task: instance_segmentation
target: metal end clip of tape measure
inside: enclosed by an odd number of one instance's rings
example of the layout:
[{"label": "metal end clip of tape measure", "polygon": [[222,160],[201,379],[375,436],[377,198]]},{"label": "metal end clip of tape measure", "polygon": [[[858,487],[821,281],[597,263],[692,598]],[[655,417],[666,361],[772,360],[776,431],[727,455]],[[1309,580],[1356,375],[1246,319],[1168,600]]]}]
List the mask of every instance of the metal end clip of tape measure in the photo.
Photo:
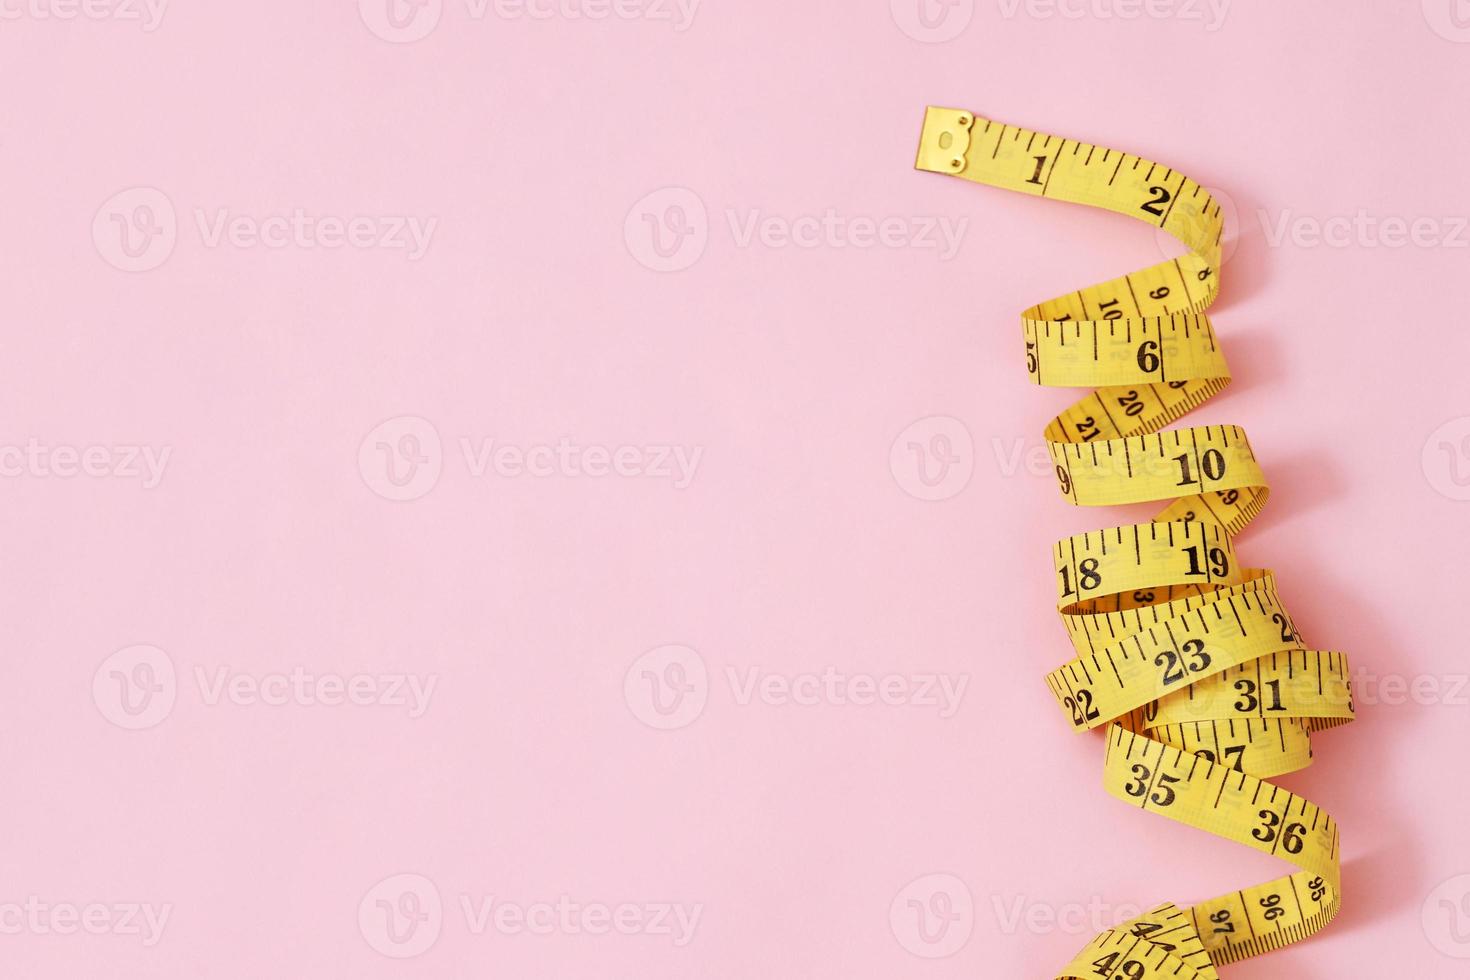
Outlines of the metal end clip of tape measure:
[{"label": "metal end clip of tape measure", "polygon": [[1118,211],[1171,233],[1190,249],[1186,255],[1037,304],[1022,314],[1027,372],[1035,384],[1095,389],[1050,422],[1044,434],[1063,496],[1080,506],[1168,501],[1152,523],[1109,528],[1064,539],[1053,550],[1060,612],[1077,656],[1046,677],[1066,722],[1079,732],[1106,726],[1105,789],[1125,803],[1281,858],[1298,871],[1185,909],[1168,904],[1098,935],[1061,971],[1056,980],[1214,980],[1217,966],[1284,947],[1321,930],[1340,909],[1340,843],[1337,823],[1319,806],[1263,780],[1308,766],[1312,733],[1352,721],[1354,709],[1345,655],[1306,647],[1267,570],[1242,567],[1231,539],[1259,513],[1268,496],[1266,481],[1242,429],[1227,425],[1164,429],[1229,384],[1229,371],[1206,311],[1218,294],[1224,221],[1221,208],[1199,184],[1179,172],[1129,154],[991,121],[964,110],[929,107],[925,116],[916,168],[1039,196]]}]

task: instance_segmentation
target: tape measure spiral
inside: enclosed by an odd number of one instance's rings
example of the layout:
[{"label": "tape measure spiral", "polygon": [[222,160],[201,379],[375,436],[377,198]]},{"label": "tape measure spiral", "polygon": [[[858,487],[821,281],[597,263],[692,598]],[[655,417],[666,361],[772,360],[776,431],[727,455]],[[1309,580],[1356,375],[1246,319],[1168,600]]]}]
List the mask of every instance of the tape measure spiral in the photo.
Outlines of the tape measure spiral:
[{"label": "tape measure spiral", "polygon": [[1035,384],[1095,389],[1048,424],[1044,434],[1062,494],[1079,506],[1169,501],[1151,523],[1115,527],[1066,538],[1054,547],[1059,610],[1077,655],[1046,678],[1065,718],[1078,732],[1106,727],[1105,789],[1134,806],[1282,858],[1300,870],[1185,909],[1169,904],[1097,935],[1056,980],[1214,980],[1218,966],[1298,942],[1323,928],[1341,908],[1339,826],[1324,809],[1264,780],[1301,769],[1312,761],[1311,734],[1352,720],[1354,709],[1345,655],[1306,647],[1267,570],[1242,567],[1232,538],[1261,511],[1270,491],[1243,430],[1227,425],[1164,428],[1229,385],[1230,374],[1206,311],[1219,293],[1223,211],[1203,187],[1181,173],[1133,155],[987,120],[965,110],[931,107],[926,112],[916,167],[1008,189],[1125,213],[1171,233],[1190,249],[1186,255],[1040,303],[1022,313],[1027,371]]}]

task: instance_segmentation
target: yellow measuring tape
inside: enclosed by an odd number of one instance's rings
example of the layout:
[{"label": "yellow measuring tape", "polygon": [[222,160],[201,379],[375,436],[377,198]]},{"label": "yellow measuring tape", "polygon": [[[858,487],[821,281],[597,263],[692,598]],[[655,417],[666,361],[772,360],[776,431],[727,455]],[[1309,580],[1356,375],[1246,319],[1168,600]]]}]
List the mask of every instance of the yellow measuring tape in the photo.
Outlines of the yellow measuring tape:
[{"label": "yellow measuring tape", "polygon": [[1269,492],[1244,431],[1232,426],[1164,427],[1223,389],[1231,378],[1206,311],[1218,294],[1224,222],[1221,209],[1204,188],[1181,173],[1126,153],[986,120],[968,111],[931,107],[926,112],[916,167],[1043,197],[1089,205],[1133,216],[1174,235],[1191,250],[1184,256],[1040,303],[1022,313],[1027,368],[1033,383],[1096,389],[1052,421],[1044,433],[1063,496],[1081,506],[1170,501],[1152,523],[1116,527],[1066,538],[1054,547],[1059,609],[1077,655],[1046,678],[1065,718],[1078,732],[1106,726],[1105,789],[1128,804],[1277,856],[1301,870],[1185,909],[1169,904],[1098,935],[1058,976],[1058,980],[1217,979],[1216,966],[1283,947],[1323,929],[1340,908],[1340,845],[1337,823],[1319,806],[1262,780],[1308,766],[1313,732],[1351,721],[1354,711],[1345,655],[1306,648],[1267,571],[1242,567],[1231,539],[1260,512]]}]

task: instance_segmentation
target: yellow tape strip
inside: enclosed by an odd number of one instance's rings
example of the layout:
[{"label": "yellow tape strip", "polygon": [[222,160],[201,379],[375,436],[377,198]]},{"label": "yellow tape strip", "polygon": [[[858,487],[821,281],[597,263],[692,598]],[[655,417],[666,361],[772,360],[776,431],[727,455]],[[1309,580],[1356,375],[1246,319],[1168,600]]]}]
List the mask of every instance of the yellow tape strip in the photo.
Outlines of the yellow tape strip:
[{"label": "yellow tape strip", "polygon": [[931,107],[926,112],[916,167],[1030,194],[1118,211],[1170,232],[1190,249],[1188,255],[1036,304],[1022,314],[1027,371],[1036,384],[1095,388],[1051,422],[1044,433],[1062,494],[1080,506],[1168,501],[1153,522],[1094,531],[1062,540],[1054,549],[1059,609],[1078,656],[1046,677],[1065,718],[1078,731],[1106,727],[1105,789],[1126,803],[1276,856],[1300,870],[1184,910],[1168,904],[1098,936],[1058,976],[1058,980],[1215,979],[1216,966],[1286,946],[1321,930],[1341,907],[1338,826],[1323,809],[1262,779],[1299,770],[1312,761],[1311,733],[1351,721],[1354,712],[1346,659],[1341,653],[1308,649],[1276,592],[1272,574],[1240,565],[1231,538],[1257,515],[1268,498],[1267,484],[1243,430],[1226,424],[1160,431],[1225,387],[1231,376],[1205,310],[1218,295],[1223,218],[1220,206],[1193,179],[1137,156],[987,120],[965,110]]}]

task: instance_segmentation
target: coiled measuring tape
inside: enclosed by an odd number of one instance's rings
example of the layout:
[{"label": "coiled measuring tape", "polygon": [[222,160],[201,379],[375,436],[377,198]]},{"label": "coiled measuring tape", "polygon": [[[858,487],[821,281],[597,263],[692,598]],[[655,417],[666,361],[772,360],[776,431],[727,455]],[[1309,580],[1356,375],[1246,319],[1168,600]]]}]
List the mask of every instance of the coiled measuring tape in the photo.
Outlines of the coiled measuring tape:
[{"label": "coiled measuring tape", "polygon": [[1221,208],[1199,184],[1179,172],[1130,154],[986,120],[964,110],[930,107],[925,114],[917,168],[1130,215],[1171,233],[1190,249],[1187,255],[1040,303],[1022,313],[1027,371],[1035,384],[1096,389],[1053,420],[1044,434],[1063,496],[1080,506],[1170,501],[1154,521],[1067,537],[1054,548],[1059,610],[1077,655],[1046,678],[1067,722],[1080,732],[1106,726],[1105,789],[1126,803],[1287,860],[1297,872],[1187,908],[1168,904],[1098,935],[1056,980],[1215,980],[1217,966],[1290,945],[1322,929],[1341,908],[1339,826],[1322,808],[1263,779],[1302,769],[1312,761],[1311,733],[1349,722],[1354,716],[1348,665],[1342,653],[1308,649],[1280,598],[1271,572],[1241,566],[1231,539],[1261,511],[1269,490],[1243,430],[1231,425],[1163,429],[1224,388],[1231,378],[1206,311],[1218,294],[1224,222]]}]

